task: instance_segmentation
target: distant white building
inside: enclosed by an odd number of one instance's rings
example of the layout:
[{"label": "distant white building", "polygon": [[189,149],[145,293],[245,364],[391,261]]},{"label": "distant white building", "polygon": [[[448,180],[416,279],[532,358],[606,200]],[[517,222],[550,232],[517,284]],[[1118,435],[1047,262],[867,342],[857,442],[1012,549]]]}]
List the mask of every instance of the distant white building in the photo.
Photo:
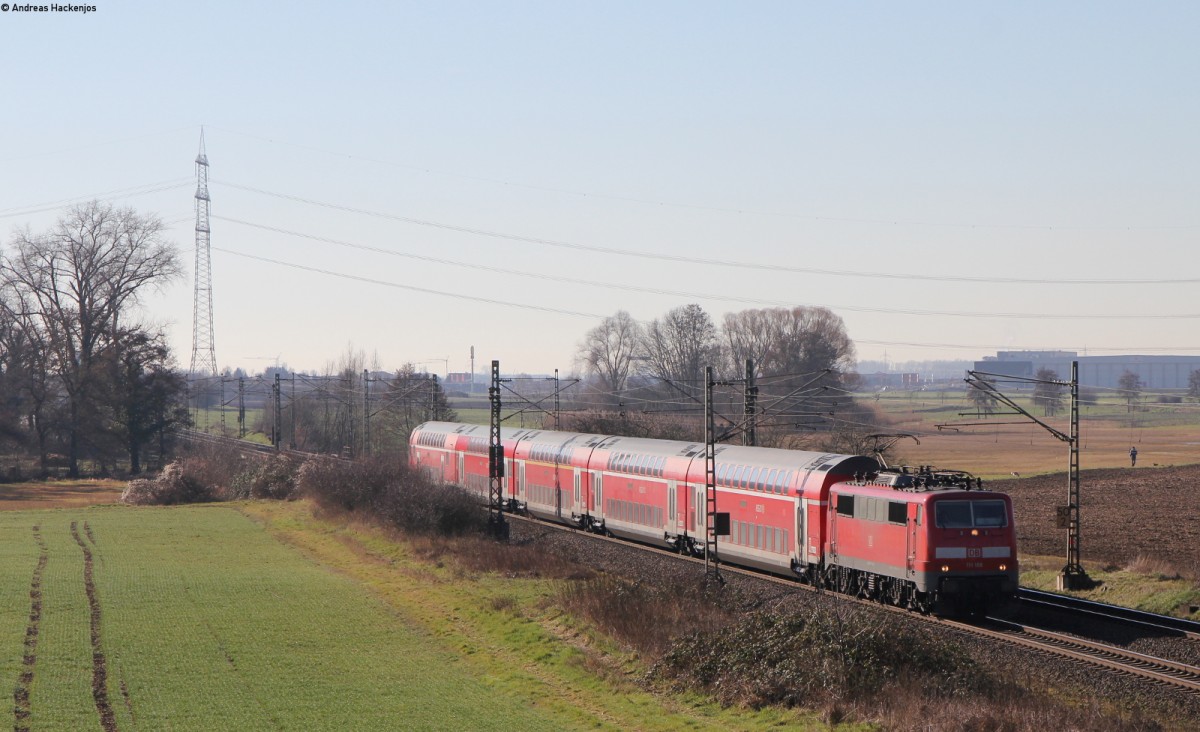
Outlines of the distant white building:
[{"label": "distant white building", "polygon": [[1070,379],[1072,361],[1079,361],[1079,385],[1106,388],[1118,388],[1121,376],[1127,371],[1137,374],[1145,389],[1188,389],[1190,373],[1200,369],[1200,356],[1134,355],[1102,356],[1082,356],[1070,351],[999,351],[995,357],[986,357],[973,365],[975,371],[1033,378],[1043,367],[1055,371],[1060,379]]}]

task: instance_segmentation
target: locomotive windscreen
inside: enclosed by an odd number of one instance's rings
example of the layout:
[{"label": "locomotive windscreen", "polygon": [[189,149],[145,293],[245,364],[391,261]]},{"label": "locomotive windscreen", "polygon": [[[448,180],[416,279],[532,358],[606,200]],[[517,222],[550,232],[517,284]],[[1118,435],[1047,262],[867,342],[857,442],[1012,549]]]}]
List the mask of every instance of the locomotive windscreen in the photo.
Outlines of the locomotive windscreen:
[{"label": "locomotive windscreen", "polygon": [[940,528],[995,528],[1007,526],[1007,514],[1004,501],[998,500],[951,500],[938,502],[935,506],[936,526]]}]

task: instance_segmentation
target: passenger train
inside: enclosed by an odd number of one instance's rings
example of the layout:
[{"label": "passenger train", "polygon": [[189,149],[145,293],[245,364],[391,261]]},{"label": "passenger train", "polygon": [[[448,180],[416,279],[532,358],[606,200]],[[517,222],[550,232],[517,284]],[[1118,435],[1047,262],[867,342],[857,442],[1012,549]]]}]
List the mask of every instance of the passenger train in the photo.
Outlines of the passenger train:
[{"label": "passenger train", "polygon": [[[929,613],[966,614],[993,610],[1014,597],[1019,581],[1012,507],[1009,496],[983,489],[982,482],[961,471],[941,471],[926,467],[888,470],[871,457],[720,444],[716,448],[716,512],[729,514],[729,534],[717,540],[720,561],[798,578],[813,585]],[[505,509],[703,557],[707,522],[704,443],[524,429],[503,428]],[[410,463],[435,479],[464,487],[487,501],[489,490],[489,430],[488,426],[429,421],[415,428],[410,440]]]}]

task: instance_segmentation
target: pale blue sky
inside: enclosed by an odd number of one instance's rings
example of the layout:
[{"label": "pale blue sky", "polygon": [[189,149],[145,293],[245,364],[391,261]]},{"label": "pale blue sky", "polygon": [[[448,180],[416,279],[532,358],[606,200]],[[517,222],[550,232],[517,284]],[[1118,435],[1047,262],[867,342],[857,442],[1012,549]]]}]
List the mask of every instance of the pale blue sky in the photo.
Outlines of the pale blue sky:
[{"label": "pale blue sky", "polygon": [[[235,252],[389,283],[601,316],[622,308],[647,321],[692,300],[714,314],[771,304],[827,305],[842,315],[863,359],[977,358],[998,348],[1087,348],[1089,353],[1200,352],[1198,283],[1111,284],[1136,279],[1200,280],[1200,94],[1200,11],[1195,3],[677,3],[655,2],[139,3],[96,0],[93,14],[0,12],[0,247],[14,226],[48,227],[55,214],[39,204],[157,183],[173,187],[114,199],[170,220],[190,277],[146,300],[149,317],[167,327],[182,364],[190,359],[193,161],[203,123],[211,164],[217,361],[257,370],[278,356],[294,367],[317,370],[355,344],[392,369],[407,360],[449,359],[451,370],[465,370],[471,344],[482,362],[498,357],[506,370],[570,370],[575,346],[595,319],[428,294],[305,271],[238,256]],[[432,227],[279,198],[279,194],[457,227],[593,247],[767,265],[754,269],[628,257]],[[468,269],[308,240],[257,227],[272,227],[360,245],[538,274],[542,279]],[[952,281],[962,277],[1111,281],[1104,285]],[[820,274],[811,270],[921,275],[925,280]],[[622,284],[657,294],[557,281],[563,278]]]}]

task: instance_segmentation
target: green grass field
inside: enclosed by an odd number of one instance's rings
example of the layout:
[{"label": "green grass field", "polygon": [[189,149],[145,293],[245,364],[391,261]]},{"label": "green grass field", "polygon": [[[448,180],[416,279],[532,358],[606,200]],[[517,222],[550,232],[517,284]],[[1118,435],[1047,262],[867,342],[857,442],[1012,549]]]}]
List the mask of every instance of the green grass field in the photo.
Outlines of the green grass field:
[{"label": "green grass field", "polygon": [[287,729],[558,729],[560,725],[531,708],[509,704],[482,679],[463,668],[457,657],[352,580],[319,566],[275,540],[244,515],[224,507],[153,509],[114,507],[67,511],[0,513],[0,674],[10,689],[22,671],[23,641],[30,622],[30,586],[40,550],[31,527],[38,526],[47,548],[29,706],[31,729],[97,729],[99,717],[92,691],[93,661],[82,549],[71,533],[71,522],[92,553],[107,675],[106,694],[120,729],[270,730]]},{"label": "green grass field", "polygon": [[[725,709],[696,698],[656,695],[625,679],[639,664],[563,626],[565,619],[546,603],[557,585],[549,580],[514,580],[492,575],[464,575],[460,568],[418,556],[409,545],[377,531],[314,518],[308,503],[258,503],[159,508],[113,506],[0,512],[0,674],[14,698],[27,688],[28,704],[8,705],[15,730],[101,729],[101,709],[111,708],[112,728],[152,730],[691,729],[825,728],[800,713]],[[31,585],[39,579],[40,617],[33,619]],[[99,638],[91,639],[91,607],[99,608]],[[84,572],[90,554],[95,592],[89,593]],[[92,694],[98,667],[103,669],[101,695]]]}]

